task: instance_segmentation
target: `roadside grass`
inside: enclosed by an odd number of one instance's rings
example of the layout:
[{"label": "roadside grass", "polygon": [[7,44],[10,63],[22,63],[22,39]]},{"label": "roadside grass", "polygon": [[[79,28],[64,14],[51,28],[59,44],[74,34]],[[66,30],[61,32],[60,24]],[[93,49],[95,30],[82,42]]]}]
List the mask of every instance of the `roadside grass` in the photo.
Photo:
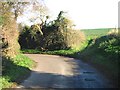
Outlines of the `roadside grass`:
[{"label": "roadside grass", "polygon": [[31,49],[24,49],[20,51],[25,54],[44,54],[55,55],[68,56],[75,54],[73,53],[80,51],[75,49],[64,50],[60,50],[48,51],[44,51]]},{"label": "roadside grass", "polygon": [[[115,35],[105,35],[107,36],[102,36],[98,38],[97,38],[90,43],[86,48],[81,51],[79,51],[80,55],[79,58],[83,59],[82,60],[91,64],[95,67],[101,72],[108,78],[116,85],[117,88],[118,84],[118,81],[119,77],[118,79],[119,67],[119,62],[118,57],[120,54],[120,45],[119,47],[120,41],[120,37]],[[77,54],[76,52],[75,54]]]},{"label": "roadside grass", "polygon": [[7,88],[14,87],[21,82],[30,75],[30,71],[32,67],[34,67],[36,63],[34,62],[29,58],[28,57],[21,54],[19,54],[14,58],[8,58],[2,57],[2,77],[0,77],[0,81],[2,81],[1,89],[2,88]]},{"label": "roadside grass", "polygon": [[[75,57],[74,54],[75,53],[83,49],[87,46],[87,41],[86,41],[82,43],[80,43],[82,44],[78,47],[72,49],[64,50],[57,50],[47,51],[49,50],[43,51],[35,49],[23,49],[22,48],[21,53],[26,54],[44,54],[57,55],[63,55],[61,56],[65,55],[63,56]],[[71,56],[72,55],[74,56]]]}]

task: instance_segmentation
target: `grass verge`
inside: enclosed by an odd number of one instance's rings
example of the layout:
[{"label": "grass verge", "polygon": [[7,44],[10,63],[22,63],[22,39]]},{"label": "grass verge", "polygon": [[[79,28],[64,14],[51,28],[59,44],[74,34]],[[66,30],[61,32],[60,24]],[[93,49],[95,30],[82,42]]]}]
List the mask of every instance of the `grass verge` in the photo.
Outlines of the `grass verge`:
[{"label": "grass verge", "polygon": [[31,71],[30,69],[35,66],[35,62],[34,62],[29,58],[28,57],[21,54],[19,54],[14,58],[10,58],[2,57],[2,69],[3,67],[2,72],[2,77],[0,77],[0,81],[2,81],[1,89],[2,88],[7,88],[14,87],[18,84],[20,83],[29,76]]},{"label": "grass verge", "polygon": [[120,54],[120,46],[119,48],[120,41],[120,37],[115,35],[105,35],[107,36],[103,36],[92,41],[91,44],[90,44],[83,50],[78,52],[80,52],[80,58],[87,62],[91,64],[95,67],[102,73],[117,87],[118,87],[119,81],[118,82],[119,77],[118,79],[119,75],[118,76],[119,72],[119,62],[118,57]]}]

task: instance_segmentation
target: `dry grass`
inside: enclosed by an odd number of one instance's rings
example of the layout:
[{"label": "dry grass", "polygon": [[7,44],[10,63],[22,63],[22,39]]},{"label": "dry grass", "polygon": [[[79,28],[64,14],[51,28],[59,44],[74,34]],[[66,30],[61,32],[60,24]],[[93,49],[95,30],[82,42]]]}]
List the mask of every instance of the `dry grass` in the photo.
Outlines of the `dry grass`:
[{"label": "dry grass", "polygon": [[[67,32],[67,39],[66,44],[67,42],[68,47],[75,48],[79,46],[80,46],[81,43],[85,40],[85,36],[83,32],[76,30],[71,30]],[[65,35],[65,34],[64,33],[64,35]]]},{"label": "dry grass", "polygon": [[112,30],[108,32],[108,35],[120,35],[119,30],[120,29],[114,28],[116,29],[112,29]]}]

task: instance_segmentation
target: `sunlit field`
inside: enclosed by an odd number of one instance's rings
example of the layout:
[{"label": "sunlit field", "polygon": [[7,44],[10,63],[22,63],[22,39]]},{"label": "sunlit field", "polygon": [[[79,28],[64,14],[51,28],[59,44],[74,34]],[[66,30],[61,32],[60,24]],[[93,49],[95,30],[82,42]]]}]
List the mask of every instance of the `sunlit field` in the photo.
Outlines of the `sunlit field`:
[{"label": "sunlit field", "polygon": [[86,29],[80,30],[84,32],[87,38],[94,38],[106,35],[107,34],[109,34],[107,33],[113,29],[111,28],[103,28],[99,29]]}]

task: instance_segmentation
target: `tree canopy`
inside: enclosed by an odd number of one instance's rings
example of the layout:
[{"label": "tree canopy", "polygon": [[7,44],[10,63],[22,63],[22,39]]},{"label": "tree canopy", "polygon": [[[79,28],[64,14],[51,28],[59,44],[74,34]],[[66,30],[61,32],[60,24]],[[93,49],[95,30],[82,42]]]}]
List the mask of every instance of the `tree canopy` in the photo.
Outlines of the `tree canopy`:
[{"label": "tree canopy", "polygon": [[[57,17],[57,19],[52,21],[52,23],[50,22],[47,24],[42,25],[41,32],[39,30],[37,27],[41,27],[41,24],[33,25],[29,28],[24,28],[22,33],[21,33],[19,38],[19,42],[23,49],[27,48],[36,49],[40,49],[44,48],[44,50],[52,50],[65,49],[69,49],[79,45],[84,39],[84,34],[82,32],[74,30],[72,27],[73,25],[72,21],[64,15],[66,13],[62,11],[61,10]],[[25,42],[27,43],[22,43]]]}]

